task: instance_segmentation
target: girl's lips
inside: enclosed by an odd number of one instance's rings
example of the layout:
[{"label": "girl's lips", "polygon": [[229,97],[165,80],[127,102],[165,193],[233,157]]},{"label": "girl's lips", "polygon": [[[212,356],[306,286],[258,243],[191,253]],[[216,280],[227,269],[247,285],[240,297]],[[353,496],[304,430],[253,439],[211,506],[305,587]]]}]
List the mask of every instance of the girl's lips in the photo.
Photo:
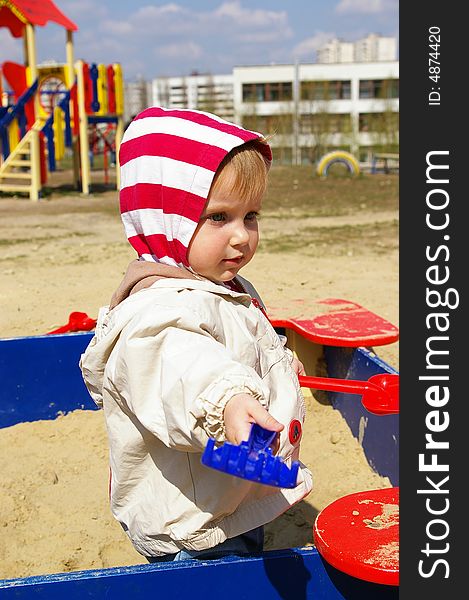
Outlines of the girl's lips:
[{"label": "girl's lips", "polygon": [[242,260],[243,258],[242,256],[240,257],[229,259],[225,259],[221,262],[228,263],[239,264]]}]

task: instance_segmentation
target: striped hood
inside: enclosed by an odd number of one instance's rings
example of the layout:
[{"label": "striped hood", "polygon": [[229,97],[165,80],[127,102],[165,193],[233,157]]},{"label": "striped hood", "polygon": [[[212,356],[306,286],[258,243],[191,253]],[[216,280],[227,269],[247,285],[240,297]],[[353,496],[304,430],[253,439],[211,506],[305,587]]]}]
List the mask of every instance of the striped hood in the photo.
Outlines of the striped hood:
[{"label": "striped hood", "polygon": [[[119,151],[121,181],[120,198],[120,210],[127,238],[141,259],[170,265],[187,267],[187,249],[205,205],[217,169],[228,152],[246,142],[261,138],[261,134],[243,129],[212,114],[184,109],[172,110],[159,107],[150,107],[137,115],[126,130]],[[271,153],[268,144],[259,144],[259,148],[270,161]]]}]

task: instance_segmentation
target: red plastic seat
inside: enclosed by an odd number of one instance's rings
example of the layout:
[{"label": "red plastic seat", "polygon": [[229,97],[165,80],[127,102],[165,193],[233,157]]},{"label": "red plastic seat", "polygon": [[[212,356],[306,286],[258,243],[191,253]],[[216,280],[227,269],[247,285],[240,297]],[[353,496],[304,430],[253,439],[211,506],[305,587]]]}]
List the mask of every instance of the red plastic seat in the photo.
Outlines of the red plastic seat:
[{"label": "red plastic seat", "polygon": [[316,310],[323,311],[308,319],[298,318],[282,318],[270,317],[271,322],[274,327],[284,327],[295,331],[306,339],[315,343],[333,346],[353,347],[366,346],[377,346],[389,344],[395,342],[399,339],[399,332],[398,328],[385,319],[379,316],[356,303],[347,300],[332,298],[316,301]]},{"label": "red plastic seat", "polygon": [[313,530],[315,546],[325,561],[337,569],[350,575],[370,582],[395,586],[399,584],[399,487],[394,487],[349,494],[333,502],[322,510],[317,517]]}]

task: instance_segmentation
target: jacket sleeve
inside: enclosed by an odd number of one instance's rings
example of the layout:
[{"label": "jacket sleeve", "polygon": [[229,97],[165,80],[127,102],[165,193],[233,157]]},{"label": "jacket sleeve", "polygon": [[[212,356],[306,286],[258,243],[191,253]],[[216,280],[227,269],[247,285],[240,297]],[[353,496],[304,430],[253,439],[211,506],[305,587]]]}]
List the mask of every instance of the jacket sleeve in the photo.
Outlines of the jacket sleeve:
[{"label": "jacket sleeve", "polygon": [[158,323],[148,314],[138,315],[123,331],[114,351],[114,359],[108,369],[107,377],[114,397],[119,389],[120,401],[126,405],[123,409],[130,412],[146,430],[155,436],[164,444],[179,450],[200,452],[205,447],[209,436],[221,442],[226,440],[223,418],[223,411],[228,401],[237,393],[249,393],[267,407],[269,390],[254,368],[244,365],[222,344],[216,340],[203,318],[187,308],[157,306]]}]

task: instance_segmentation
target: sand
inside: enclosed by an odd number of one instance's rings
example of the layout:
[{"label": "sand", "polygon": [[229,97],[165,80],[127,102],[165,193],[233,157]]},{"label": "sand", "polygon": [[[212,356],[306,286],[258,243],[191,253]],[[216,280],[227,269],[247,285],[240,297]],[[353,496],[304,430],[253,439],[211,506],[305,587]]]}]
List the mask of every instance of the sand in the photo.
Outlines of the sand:
[{"label": "sand", "polygon": [[[145,561],[134,549],[110,513],[107,496],[108,468],[106,435],[101,411],[75,411],[51,421],[18,424],[0,431],[0,579],[77,570],[139,564]],[[76,310],[96,317],[99,306],[106,303],[134,254],[126,242],[117,216],[115,192],[106,192],[98,198],[75,196],[53,198],[33,205],[27,200],[1,199],[0,240],[0,260],[1,288],[0,336],[10,337],[45,333],[67,322],[69,313]],[[301,252],[267,253],[261,251],[242,273],[255,283],[271,314],[293,316],[308,313],[319,299],[331,297],[353,300],[398,325],[398,263],[397,248],[377,254],[363,242],[359,249],[353,248],[345,255],[306,256]],[[312,469],[315,489],[305,500],[266,527],[266,549],[304,546],[312,543],[312,526],[317,513],[330,502],[348,493],[390,486],[390,481],[373,472],[339,412],[307,395],[308,410],[300,457]],[[347,222],[385,222],[397,218],[397,214],[387,211],[351,217]],[[387,362],[398,368],[398,343],[374,349]],[[292,227],[296,224],[265,218],[261,225],[268,236],[279,227]],[[106,211],[89,212],[93,202],[108,206]],[[332,225],[344,217],[327,217],[320,220]]]}]

